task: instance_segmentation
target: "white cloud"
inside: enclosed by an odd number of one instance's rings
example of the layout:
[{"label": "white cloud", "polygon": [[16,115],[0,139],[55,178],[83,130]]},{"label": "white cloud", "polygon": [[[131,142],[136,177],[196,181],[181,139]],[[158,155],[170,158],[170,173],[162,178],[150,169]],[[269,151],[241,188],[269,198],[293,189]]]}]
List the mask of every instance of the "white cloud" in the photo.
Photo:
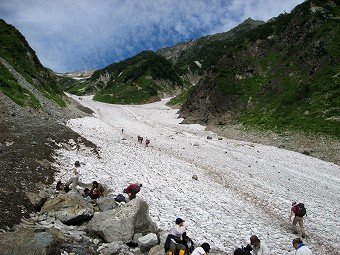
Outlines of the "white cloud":
[{"label": "white cloud", "polygon": [[83,69],[101,68],[113,62],[118,61],[144,50],[152,49],[153,50],[213,33],[227,31],[249,17],[255,19],[266,20],[281,13],[285,10],[288,12],[303,0],[271,1],[261,0],[257,1],[253,0],[246,1],[236,0],[166,0],[162,1],[150,0],[135,0],[119,1],[97,0],[99,1],[83,0],[71,1],[65,0],[53,1],[37,0],[31,1],[13,0],[0,3],[0,16],[8,23],[12,24],[25,36],[32,48],[36,51],[39,58],[44,65],[56,71],[71,71]]}]

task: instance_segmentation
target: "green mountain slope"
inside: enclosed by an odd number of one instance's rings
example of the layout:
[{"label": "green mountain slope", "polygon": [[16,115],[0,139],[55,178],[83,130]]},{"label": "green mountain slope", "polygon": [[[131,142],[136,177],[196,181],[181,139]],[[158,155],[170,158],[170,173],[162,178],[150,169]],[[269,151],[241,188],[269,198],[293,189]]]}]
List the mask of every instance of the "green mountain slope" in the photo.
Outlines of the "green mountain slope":
[{"label": "green mountain slope", "polygon": [[158,100],[165,95],[173,95],[175,91],[179,89],[183,86],[183,82],[178,75],[171,62],[151,51],[144,51],[133,57],[120,62],[112,64],[103,69],[94,72],[90,79],[74,88],[67,90],[76,94],[89,93],[95,93],[94,100],[111,103],[128,104],[134,103],[139,104]]},{"label": "green mountain slope", "polygon": [[340,38],[339,5],[332,1],[314,1],[307,1],[296,7],[292,13],[282,15],[252,30],[241,38],[237,38],[229,43],[218,63],[210,67],[204,77],[189,95],[181,110],[181,117],[185,117],[187,122],[196,122],[212,124],[221,124],[240,119],[244,124],[259,125],[268,128],[282,129],[287,128],[300,129],[311,132],[321,132],[340,136],[340,88],[339,84]]},{"label": "green mountain slope", "polygon": [[39,107],[40,103],[31,92],[22,86],[9,70],[9,66],[13,67],[26,81],[32,85],[46,97],[55,101],[60,105],[64,107],[65,103],[62,99],[63,92],[57,82],[54,73],[43,67],[36,55],[20,32],[12,26],[8,24],[3,20],[0,20],[0,55],[1,59],[0,64],[0,91],[9,97],[19,105],[29,105],[36,108]]}]

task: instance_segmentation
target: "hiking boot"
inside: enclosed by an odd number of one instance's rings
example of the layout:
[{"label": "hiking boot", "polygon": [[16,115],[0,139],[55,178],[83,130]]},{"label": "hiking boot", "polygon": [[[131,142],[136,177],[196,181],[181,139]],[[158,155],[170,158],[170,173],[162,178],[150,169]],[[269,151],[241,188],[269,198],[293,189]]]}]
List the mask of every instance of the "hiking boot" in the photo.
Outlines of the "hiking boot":
[{"label": "hiking boot", "polygon": [[296,231],[292,231],[293,234],[298,234],[298,232]]}]

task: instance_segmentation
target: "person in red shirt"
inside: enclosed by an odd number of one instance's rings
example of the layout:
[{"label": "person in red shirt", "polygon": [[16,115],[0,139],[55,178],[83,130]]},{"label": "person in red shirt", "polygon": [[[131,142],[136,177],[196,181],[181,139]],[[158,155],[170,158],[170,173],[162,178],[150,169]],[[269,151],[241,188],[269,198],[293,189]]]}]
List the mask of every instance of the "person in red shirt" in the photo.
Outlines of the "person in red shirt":
[{"label": "person in red shirt", "polygon": [[128,194],[129,198],[129,200],[131,200],[135,198],[136,198],[136,194],[140,191],[140,189],[142,186],[142,184],[138,184],[136,183],[134,184],[130,184],[127,188],[123,190],[123,192]]},{"label": "person in red shirt", "polygon": [[[299,223],[300,228],[301,230],[302,238],[305,238],[306,236],[305,230],[304,228],[303,215],[299,215],[298,210],[299,203],[298,205],[298,203],[294,201],[292,204],[292,206],[290,214],[290,221],[292,221],[292,230],[295,235],[297,232],[296,224]],[[294,216],[293,222],[292,220],[293,214]]]}]

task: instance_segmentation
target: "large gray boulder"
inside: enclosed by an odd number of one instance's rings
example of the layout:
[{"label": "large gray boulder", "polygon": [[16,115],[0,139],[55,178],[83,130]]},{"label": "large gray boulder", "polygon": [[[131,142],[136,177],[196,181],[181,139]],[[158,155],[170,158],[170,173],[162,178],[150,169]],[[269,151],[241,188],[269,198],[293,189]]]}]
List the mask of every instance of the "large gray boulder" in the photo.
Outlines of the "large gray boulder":
[{"label": "large gray boulder", "polygon": [[0,254],[3,255],[24,254],[45,255],[52,255],[61,254],[61,245],[63,241],[63,233],[59,230],[54,228],[46,229],[45,228],[39,229],[35,229],[27,228],[25,229],[20,229],[16,231],[12,232],[2,233],[0,235]]},{"label": "large gray boulder", "polygon": [[50,199],[42,206],[41,211],[43,213],[47,213],[52,216],[53,216],[65,224],[68,225],[76,224],[82,221],[88,220],[92,218],[94,214],[93,206],[90,201],[84,198],[79,194],[75,192],[69,192],[69,193]]},{"label": "large gray boulder", "polygon": [[138,246],[141,250],[143,252],[148,251],[154,246],[158,244],[158,238],[156,234],[154,233],[150,233],[146,235],[139,238],[138,241]]},{"label": "large gray boulder", "polygon": [[105,211],[117,208],[118,206],[113,197],[101,197],[96,200],[96,203],[101,211]]},{"label": "large gray boulder", "polygon": [[128,203],[121,207],[111,210],[105,211],[100,213],[96,213],[92,219],[87,223],[88,230],[93,233],[97,235],[107,242],[121,241],[125,243],[131,242],[135,233],[141,233],[145,234],[152,233],[156,233],[157,229],[156,224],[152,222],[149,216],[149,211],[147,203],[143,200],[138,198],[132,200]]}]

